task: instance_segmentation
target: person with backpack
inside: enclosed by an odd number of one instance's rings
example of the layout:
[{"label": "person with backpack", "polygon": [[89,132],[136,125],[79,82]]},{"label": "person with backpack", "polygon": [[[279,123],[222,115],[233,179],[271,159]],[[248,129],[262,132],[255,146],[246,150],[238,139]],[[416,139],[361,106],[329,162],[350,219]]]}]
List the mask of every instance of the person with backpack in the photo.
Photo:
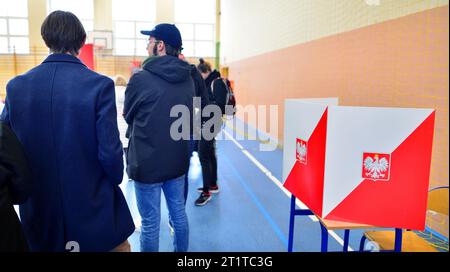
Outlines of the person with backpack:
[{"label": "person with backpack", "polygon": [[[201,194],[195,202],[195,206],[202,206],[211,200],[211,193],[219,193],[219,188],[217,182],[217,169],[216,142],[214,138],[208,139],[202,135],[199,142],[199,157],[202,167],[203,187],[197,189]],[[221,113],[225,115],[225,106],[227,105],[229,97],[229,89],[226,85],[220,74],[217,70],[212,70],[210,64],[201,58],[197,68],[205,81],[205,83],[209,96],[210,103],[217,105],[220,109]],[[215,127],[213,132],[215,137],[221,130]],[[222,123],[222,116],[219,118],[216,116],[214,117],[220,119],[219,128]],[[203,123],[206,120],[202,120]]]}]

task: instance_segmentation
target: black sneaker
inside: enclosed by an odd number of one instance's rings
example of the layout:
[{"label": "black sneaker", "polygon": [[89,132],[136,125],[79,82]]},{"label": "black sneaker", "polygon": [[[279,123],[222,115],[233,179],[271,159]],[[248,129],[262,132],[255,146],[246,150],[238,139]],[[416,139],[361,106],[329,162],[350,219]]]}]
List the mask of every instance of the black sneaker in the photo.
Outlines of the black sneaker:
[{"label": "black sneaker", "polygon": [[[219,193],[219,190],[218,186],[212,186],[211,188],[210,186],[209,192],[212,193]],[[202,191],[203,193],[203,187],[199,187],[201,188],[197,188],[197,191],[201,193]]]},{"label": "black sneaker", "polygon": [[206,204],[211,198],[211,194],[207,194],[203,192],[202,192],[199,197],[195,202],[195,205],[198,206],[202,206]]}]

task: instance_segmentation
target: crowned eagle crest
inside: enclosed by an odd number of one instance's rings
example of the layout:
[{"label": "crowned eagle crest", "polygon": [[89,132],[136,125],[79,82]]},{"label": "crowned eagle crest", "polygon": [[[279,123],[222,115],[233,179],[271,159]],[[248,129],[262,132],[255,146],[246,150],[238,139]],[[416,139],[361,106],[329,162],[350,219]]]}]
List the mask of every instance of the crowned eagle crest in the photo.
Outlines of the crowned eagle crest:
[{"label": "crowned eagle crest", "polygon": [[301,158],[305,157],[307,152],[307,148],[305,144],[303,143],[297,142],[297,152]]},{"label": "crowned eagle crest", "polygon": [[387,171],[389,167],[389,163],[387,159],[383,157],[383,158],[379,159],[379,156],[376,154],[373,158],[370,156],[366,157],[364,161],[364,167],[365,175],[372,178],[373,179],[382,179],[386,178],[386,171]]}]

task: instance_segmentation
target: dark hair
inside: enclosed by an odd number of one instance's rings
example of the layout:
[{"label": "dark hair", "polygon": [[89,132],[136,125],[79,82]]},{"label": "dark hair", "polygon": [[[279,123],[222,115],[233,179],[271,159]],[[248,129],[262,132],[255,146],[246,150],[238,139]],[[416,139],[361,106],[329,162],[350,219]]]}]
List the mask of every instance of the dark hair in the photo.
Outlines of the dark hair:
[{"label": "dark hair", "polygon": [[[166,43],[164,43],[166,52],[166,56],[167,55],[173,56],[178,58],[179,54],[180,54],[180,50],[176,49],[172,46]],[[157,56],[157,48],[156,44],[160,42],[162,40],[156,40],[155,42],[155,46],[153,48],[153,55]]]},{"label": "dark hair", "polygon": [[199,61],[200,62],[197,67],[198,70],[202,73],[207,73],[212,71],[210,63],[206,62],[203,58],[200,58]]},{"label": "dark hair", "polygon": [[166,43],[165,44],[166,54],[172,56],[176,57],[178,58],[180,51],[177,49],[176,49],[172,46]]},{"label": "dark hair", "polygon": [[41,35],[47,46],[53,53],[66,53],[68,52],[74,55],[78,54],[86,39],[86,33],[80,21],[73,13],[64,11],[57,10],[49,14],[44,21],[41,27]]}]

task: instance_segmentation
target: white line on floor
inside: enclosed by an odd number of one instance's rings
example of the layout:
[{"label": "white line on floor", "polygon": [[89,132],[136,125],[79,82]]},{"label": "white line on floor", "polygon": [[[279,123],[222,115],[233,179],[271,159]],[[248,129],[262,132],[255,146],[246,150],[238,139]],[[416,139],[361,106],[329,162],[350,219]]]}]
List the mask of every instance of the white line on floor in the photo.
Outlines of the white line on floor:
[{"label": "white line on floor", "polygon": [[[285,188],[283,186],[279,180],[275,177],[272,174],[269,170],[265,167],[252,155],[240,144],[227,132],[223,129],[223,133],[242,151],[244,155],[246,155],[268,178],[290,198],[291,198],[291,193]],[[338,236],[334,231],[330,230],[328,232],[339,244],[343,246],[344,242],[343,239]],[[307,209],[306,205],[297,199],[296,200],[296,205],[302,209]],[[314,216],[308,216],[312,221],[316,222],[319,220]],[[353,251],[353,250],[349,245],[348,249],[349,251]]]}]

